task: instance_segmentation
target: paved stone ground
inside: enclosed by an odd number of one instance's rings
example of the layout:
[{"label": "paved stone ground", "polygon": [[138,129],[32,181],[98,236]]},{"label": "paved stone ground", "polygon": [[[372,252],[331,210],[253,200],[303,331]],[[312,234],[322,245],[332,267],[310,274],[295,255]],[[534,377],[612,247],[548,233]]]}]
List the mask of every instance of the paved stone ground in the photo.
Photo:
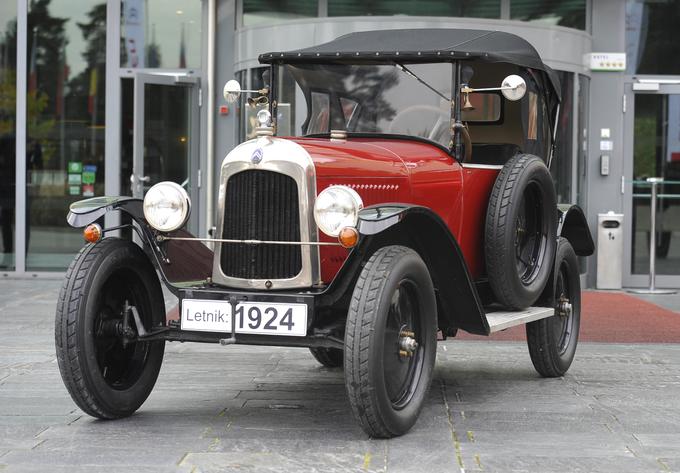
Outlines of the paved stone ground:
[{"label": "paved stone ground", "polygon": [[0,281],[0,462],[0,471],[43,472],[264,472],[268,471],[443,472],[475,471],[490,472],[680,472],[680,345],[581,344],[571,370],[563,379],[543,380],[534,373],[524,343],[510,342],[446,341],[439,346],[436,376],[425,408],[413,431],[402,437],[387,441],[369,439],[354,423],[345,395],[341,371],[320,368],[306,350],[259,347],[228,347],[194,344],[169,344],[158,384],[143,408],[129,419],[105,422],[91,419],[74,406],[61,381],[54,353],[53,316],[59,281]]}]

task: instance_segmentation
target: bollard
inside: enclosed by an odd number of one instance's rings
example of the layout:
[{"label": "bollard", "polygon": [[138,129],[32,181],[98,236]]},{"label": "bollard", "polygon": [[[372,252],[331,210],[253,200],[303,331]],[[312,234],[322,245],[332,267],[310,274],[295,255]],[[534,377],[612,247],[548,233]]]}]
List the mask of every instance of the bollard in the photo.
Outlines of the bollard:
[{"label": "bollard", "polygon": [[646,178],[651,185],[650,218],[650,245],[649,254],[650,258],[649,281],[649,289],[640,289],[630,290],[629,292],[641,294],[675,294],[676,290],[664,289],[657,289],[655,281],[656,275],[656,270],[655,266],[656,260],[656,219],[657,197],[657,185],[663,182],[663,178],[657,177]]}]

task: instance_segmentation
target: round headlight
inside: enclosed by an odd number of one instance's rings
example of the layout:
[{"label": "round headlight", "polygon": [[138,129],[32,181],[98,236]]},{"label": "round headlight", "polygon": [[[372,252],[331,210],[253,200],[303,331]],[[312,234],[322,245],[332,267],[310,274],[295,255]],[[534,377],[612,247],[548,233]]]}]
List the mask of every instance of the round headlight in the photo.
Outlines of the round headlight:
[{"label": "round headlight", "polygon": [[173,182],[166,181],[157,184],[151,187],[144,197],[143,206],[144,215],[147,221],[153,228],[162,232],[171,232],[180,228],[185,224],[189,216],[190,210],[190,200],[188,195],[184,188]]},{"label": "round headlight", "polygon": [[322,232],[330,236],[337,237],[342,228],[349,226],[353,227],[357,225],[359,212],[363,207],[363,202],[357,192],[346,186],[337,185],[328,187],[319,194],[315,202],[314,209],[314,217],[317,225]]}]

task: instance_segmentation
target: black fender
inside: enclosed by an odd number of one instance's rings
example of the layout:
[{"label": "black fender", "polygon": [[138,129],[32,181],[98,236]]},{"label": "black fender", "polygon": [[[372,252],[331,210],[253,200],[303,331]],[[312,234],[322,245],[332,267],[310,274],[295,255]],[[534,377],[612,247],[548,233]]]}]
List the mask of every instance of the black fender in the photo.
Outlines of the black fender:
[{"label": "black fender", "polygon": [[595,249],[593,239],[584,212],[578,205],[568,204],[558,204],[558,221],[557,236],[566,238],[570,243],[578,256],[589,256],[593,254]]},{"label": "black fender", "polygon": [[383,204],[364,208],[359,214],[358,229],[360,236],[359,244],[352,250],[344,264],[319,301],[328,307],[335,305],[340,299],[350,297],[355,283],[364,264],[378,248],[388,245],[405,245],[417,251],[428,267],[437,293],[439,326],[443,330],[459,328],[474,334],[488,335],[489,329],[482,303],[458,243],[442,219],[430,209],[420,206],[405,204]]},{"label": "black fender", "polygon": [[111,211],[121,210],[129,215],[136,221],[146,223],[143,213],[143,200],[124,196],[107,196],[105,197],[96,197],[75,202],[70,205],[67,217],[67,221],[69,225],[75,228],[79,228],[84,227],[96,221],[107,213]]},{"label": "black fender", "polygon": [[[589,256],[593,254],[595,249],[592,237],[584,212],[578,205],[568,204],[558,204],[558,217],[557,238],[565,238],[572,246],[575,252],[579,256]],[[541,295],[535,304],[539,306],[552,307],[555,305],[554,295],[555,273],[555,267],[553,267],[553,273],[545,287]]]},{"label": "black fender", "polygon": [[[161,241],[157,238],[160,234],[149,225],[145,218],[143,211],[143,203],[141,199],[124,196],[111,196],[109,197],[96,197],[75,202],[70,205],[67,220],[70,226],[77,228],[83,227],[95,222],[107,213],[113,211],[120,211],[130,216],[137,225],[129,225],[139,236],[143,244],[143,250],[160,275],[162,282],[177,296],[179,289],[176,283],[203,282],[212,275],[213,252],[200,242],[168,240]],[[183,230],[172,232],[172,236],[193,237],[190,233]],[[118,228],[103,229],[104,233]]]}]

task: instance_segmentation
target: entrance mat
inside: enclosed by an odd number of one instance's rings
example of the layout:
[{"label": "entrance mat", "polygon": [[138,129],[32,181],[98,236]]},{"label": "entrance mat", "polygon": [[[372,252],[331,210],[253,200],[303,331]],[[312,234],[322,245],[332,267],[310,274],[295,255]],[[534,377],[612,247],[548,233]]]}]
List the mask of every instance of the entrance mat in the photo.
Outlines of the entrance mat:
[{"label": "entrance mat", "polygon": [[[579,340],[586,342],[624,343],[680,343],[680,314],[627,294],[618,292],[582,291],[582,305],[581,324]],[[524,326],[516,326],[488,337],[473,335],[463,332],[459,332],[455,339],[472,340],[506,340],[517,341],[526,340]]]}]

